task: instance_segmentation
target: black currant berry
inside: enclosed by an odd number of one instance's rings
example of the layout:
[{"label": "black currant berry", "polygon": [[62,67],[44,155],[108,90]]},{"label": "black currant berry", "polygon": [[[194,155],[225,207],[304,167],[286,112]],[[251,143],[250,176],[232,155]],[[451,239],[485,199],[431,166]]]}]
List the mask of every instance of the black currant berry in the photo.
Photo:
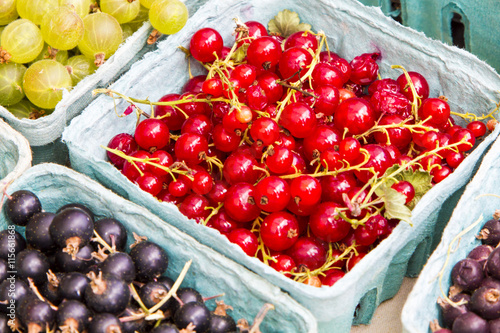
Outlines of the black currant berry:
[{"label": "black currant berry", "polygon": [[[7,314],[11,313],[11,310],[16,311],[16,306],[27,296],[31,295],[31,291],[28,286],[25,282],[19,279],[15,279],[14,277],[8,277],[5,281],[0,284],[0,312],[7,313]],[[13,307],[11,303],[16,304]]]},{"label": "black currant berry", "polygon": [[237,326],[236,328],[236,323],[233,318],[228,315],[223,316],[221,315],[212,314],[210,322],[210,333],[225,333],[236,332]]},{"label": "black currant berry", "polygon": [[192,288],[179,288],[177,292],[176,293],[178,297],[178,299],[183,303],[179,303],[177,299],[172,300],[172,312],[175,313],[181,306],[183,304],[194,302],[204,303],[204,301],[203,297],[199,292]]},{"label": "black currant berry", "polygon": [[108,245],[112,246],[114,244],[117,251],[124,251],[126,246],[127,238],[127,232],[125,228],[122,223],[115,219],[111,218],[107,218],[96,221],[94,228],[97,233]]},{"label": "black currant berry", "polygon": [[92,221],[93,223],[95,220],[95,216],[93,212],[86,206],[82,204],[78,203],[70,203],[65,205],[64,205],[57,210],[56,213],[57,214],[61,212],[66,209],[70,208],[71,209],[76,208],[74,209],[79,209],[88,214]]},{"label": "black currant berry", "polygon": [[[143,333],[147,332],[148,322],[143,318],[133,320],[129,320],[122,322],[123,329],[123,333],[137,333],[135,332]],[[135,316],[139,316],[143,314],[143,311],[137,306],[133,304],[129,304],[120,316],[120,318],[129,318]]]},{"label": "black currant berry", "polygon": [[66,274],[61,278],[59,286],[59,292],[60,296],[64,299],[82,301],[84,300],[84,296],[85,290],[90,281],[90,279],[85,275],[81,273],[77,272],[72,272]]},{"label": "black currant berry", "polygon": [[131,258],[127,253],[121,252],[116,252],[109,255],[100,266],[101,270],[104,275],[109,274],[114,275],[120,279],[124,280],[128,284],[134,281],[135,277],[135,267],[134,263]]},{"label": "black currant berry", "polygon": [[88,308],[82,303],[78,301],[74,300],[66,300],[59,305],[56,317],[56,322],[58,327],[64,332],[82,332],[86,330],[90,322],[90,318],[91,314]]},{"label": "black currant berry", "polygon": [[6,204],[6,214],[8,219],[14,224],[20,226],[26,226],[26,225],[31,217],[42,210],[42,206],[37,196],[33,193],[29,191],[24,190],[20,190],[13,193],[7,201]]},{"label": "black currant berry", "polygon": [[24,238],[20,233],[13,229],[13,226],[9,226],[7,229],[0,231],[0,259],[8,260],[9,259],[14,260],[17,254],[26,248],[26,242]]},{"label": "black currant berry", "polygon": [[55,312],[49,304],[40,300],[36,298],[34,298],[24,306],[20,314],[21,322],[28,328],[28,332],[46,332],[47,327],[51,328],[55,321],[56,310]]},{"label": "black currant berry", "polygon": [[152,330],[151,333],[179,333],[179,332],[178,328],[174,325],[169,323],[164,323],[160,325]]},{"label": "black currant berry", "polygon": [[123,328],[121,323],[117,317],[109,313],[100,313],[93,316],[89,326],[88,332],[97,333],[123,333]]},{"label": "black currant berry", "polygon": [[158,277],[164,273],[168,266],[168,255],[161,247],[154,243],[147,241],[142,241],[134,246],[130,251],[130,255],[136,267],[136,279],[141,282],[146,282]]},{"label": "black currant berry", "polygon": [[11,333],[12,331],[8,325],[9,319],[6,314],[0,313],[0,333]]},{"label": "black currant berry", "polygon": [[131,296],[130,290],[127,284],[122,280],[112,275],[102,276],[102,273],[98,276],[92,275],[91,280],[85,291],[85,300],[88,307],[96,313],[106,312],[114,314],[119,314],[126,308],[130,300]]},{"label": "black currant berry", "polygon": [[49,228],[55,215],[56,214],[45,212],[41,212],[33,215],[28,222],[26,226],[25,234],[27,243],[33,248],[44,252],[48,251],[52,251],[56,246],[49,233]]},{"label": "black currant berry", "polygon": [[63,299],[59,292],[59,287],[61,279],[64,277],[65,273],[54,273],[50,270],[46,274],[46,278],[42,285],[38,288],[40,293],[50,302],[55,305],[58,305]]},{"label": "black currant berry", "polygon": [[47,258],[44,254],[37,250],[25,249],[19,253],[16,257],[16,264],[17,272],[18,276],[22,279],[32,278],[35,284],[42,284],[46,279],[46,274],[50,267],[49,262]]},{"label": "black currant berry", "polygon": [[174,318],[174,322],[178,328],[183,329],[187,327],[191,322],[195,327],[195,331],[198,333],[204,333],[209,331],[210,327],[210,322],[211,314],[208,308],[202,303],[194,302],[189,303],[185,304],[175,313]]},{"label": "black currant berry", "polygon": [[[161,283],[152,281],[145,284],[138,290],[139,297],[147,308],[149,309],[153,307],[163,299],[167,295],[169,290]],[[172,305],[173,300],[175,299],[171,298],[159,309],[165,312]]]},{"label": "black currant berry", "polygon": [[74,258],[70,254],[66,253],[63,249],[58,250],[55,255],[55,266],[59,271],[66,272],[85,272],[89,267],[95,263],[95,261],[92,256],[92,252],[94,252],[93,248],[90,244],[82,247],[76,254]]},{"label": "black currant berry", "polygon": [[0,259],[0,283],[1,283],[9,276],[8,272],[9,270],[7,261],[3,259]]},{"label": "black currant berry", "polygon": [[66,208],[59,213],[54,217],[49,229],[50,235],[58,247],[64,248],[66,252],[70,254],[74,257],[78,252],[79,249],[89,243],[92,237],[94,224],[90,216],[82,210],[77,208]]}]

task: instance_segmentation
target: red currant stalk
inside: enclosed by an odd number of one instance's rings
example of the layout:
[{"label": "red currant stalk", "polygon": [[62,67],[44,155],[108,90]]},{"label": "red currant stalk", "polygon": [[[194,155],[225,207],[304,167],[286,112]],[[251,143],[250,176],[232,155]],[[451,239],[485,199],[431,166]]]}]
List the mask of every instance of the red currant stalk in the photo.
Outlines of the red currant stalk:
[{"label": "red currant stalk", "polygon": [[427,119],[419,122],[415,124],[407,124],[412,118],[408,118],[400,123],[396,123],[384,125],[378,125],[378,121],[374,126],[367,131],[361,134],[352,136],[357,139],[362,138],[366,144],[367,138],[370,134],[377,132],[382,132],[386,134],[387,140],[387,144],[390,145],[390,137],[388,129],[400,128],[404,128],[409,129],[411,133],[415,133],[422,134],[431,131],[439,132],[439,130],[433,127],[428,127],[423,124],[429,120]]},{"label": "red currant stalk", "polygon": [[333,257],[333,248],[332,243],[329,243],[329,248],[326,261],[322,266],[312,271],[306,268],[305,268],[300,272],[286,272],[290,273],[295,281],[303,283],[306,280],[312,276],[325,275],[325,271],[329,270],[333,265],[341,260],[347,259],[350,254],[353,253],[357,255],[358,253],[356,249],[356,243],[346,248],[339,256]]},{"label": "red currant stalk", "polygon": [[[158,158],[145,158],[143,159],[127,155],[123,152],[117,149],[113,149],[101,145],[101,149],[102,148],[124,159],[132,164],[137,170],[142,177],[144,175],[142,171],[136,164],[135,162],[141,162],[158,168],[169,173],[172,177],[175,182],[176,178],[174,173],[181,174],[186,176],[190,179],[193,180],[190,174],[190,170],[187,166],[182,163],[173,163],[170,167],[166,167],[160,164],[153,162],[158,160]],[[187,171],[178,170],[181,166],[187,169]]]},{"label": "red currant stalk", "polygon": [[[270,251],[265,245],[262,239],[260,232],[261,225],[263,221],[263,217],[259,217],[254,220],[252,227],[250,231],[253,232],[257,232],[258,234],[258,246],[255,257],[256,256],[257,257],[260,251],[262,257],[262,261],[267,265],[269,265],[269,261],[277,262],[277,260],[271,256]],[[267,212],[263,212],[264,215]]]},{"label": "red currant stalk", "polygon": [[494,114],[497,114],[500,108],[500,102],[499,102],[494,105],[496,105],[494,109],[487,114],[481,114],[481,116],[478,116],[472,113],[467,112],[462,114],[463,113],[459,113],[452,111],[449,113],[452,115],[460,117],[468,121],[472,121],[485,120],[489,118],[494,119],[495,119]]},{"label": "red currant stalk", "polygon": [[414,118],[417,122],[419,120],[418,113],[419,106],[421,102],[421,98],[417,93],[414,85],[412,80],[410,76],[404,67],[399,65],[392,65],[391,68],[397,68],[402,70],[405,76],[405,77],[414,97],[412,102],[409,103],[412,105],[412,113],[414,117]]},{"label": "red currant stalk", "polygon": [[223,202],[220,202],[217,207],[205,207],[205,211],[206,210],[210,209],[211,211],[211,212],[202,222],[203,225],[206,226],[208,222],[212,217],[216,215],[223,206],[224,205]]}]

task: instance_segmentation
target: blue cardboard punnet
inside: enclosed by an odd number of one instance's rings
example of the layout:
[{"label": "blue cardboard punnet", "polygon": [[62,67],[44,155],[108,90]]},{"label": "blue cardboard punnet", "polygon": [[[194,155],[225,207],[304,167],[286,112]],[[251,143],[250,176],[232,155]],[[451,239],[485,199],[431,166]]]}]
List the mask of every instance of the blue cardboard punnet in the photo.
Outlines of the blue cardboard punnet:
[{"label": "blue cardboard punnet", "polygon": [[2,191],[4,187],[22,174],[27,169],[31,167],[32,155],[28,141],[17,131],[16,131],[0,118],[0,191]]},{"label": "blue cardboard punnet", "polygon": [[[289,293],[315,315],[321,332],[348,332],[352,324],[369,323],[375,308],[383,301],[395,295],[405,275],[416,276],[433,248],[439,241],[441,233],[464,187],[482,156],[499,133],[498,129],[485,138],[450,177],[430,190],[415,208],[412,215],[413,226],[402,222],[388,238],[372,251],[350,272],[333,287],[316,288],[294,282],[254,258],[250,258],[217,231],[199,225],[183,216],[174,205],[159,202],[132,183],[108,162],[103,148],[115,134],[124,132],[133,133],[137,122],[134,116],[116,118],[114,101],[108,96],[100,96],[78,117],[74,119],[62,136],[69,149],[72,167],[92,177],[122,196],[147,208],[169,223],[188,233],[197,239],[249,268]],[[243,21],[254,20],[266,23],[281,10],[288,9],[298,13],[302,21],[312,24],[313,30],[326,32],[331,50],[350,60],[361,53],[381,52],[380,69],[382,77],[398,77],[402,72],[391,68],[391,64],[403,65],[407,70],[420,72],[428,79],[432,96],[446,95],[454,111],[480,114],[489,112],[498,96],[497,91],[500,86],[500,78],[491,67],[465,51],[425,38],[423,34],[402,26],[383,15],[379,8],[369,8],[350,0],[337,1],[331,0],[306,1],[280,0],[265,1],[261,0],[224,0],[209,2],[198,10],[181,32],[160,44],[157,50],[148,54],[110,88],[126,95],[143,99],[157,100],[167,93],[178,93],[188,78],[188,63],[178,46],[188,47],[192,35],[200,28],[211,27],[218,30],[228,45],[235,40],[231,34],[235,26],[232,19],[238,17]],[[127,105],[117,101],[117,112],[122,113]],[[192,63],[193,74],[201,73]]]},{"label": "blue cardboard punnet", "polygon": [[[455,263],[465,258],[474,247],[482,244],[476,237],[485,222],[491,219],[496,210],[500,208],[500,163],[500,140],[496,140],[489,151],[485,156],[476,174],[467,186],[454,210],[452,215],[443,233],[441,241],[432,254],[421,273],[408,297],[403,309],[401,318],[403,325],[404,332],[413,333],[430,332],[429,322],[441,316],[438,304],[436,302],[439,297],[443,298],[438,278],[439,273],[443,270],[443,277],[441,286],[443,291],[447,295],[451,282],[451,271]],[[482,219],[472,229],[460,237],[460,239],[452,244],[453,239],[479,219]],[[448,253],[450,246],[452,250]]]},{"label": "blue cardboard punnet", "polygon": [[[223,294],[223,301],[235,309],[228,312],[235,319],[244,318],[252,323],[254,318],[265,303],[274,304],[274,310],[270,310],[264,319],[261,327],[263,332],[290,332],[317,333],[316,323],[311,313],[278,288],[247,269],[206,246],[199,243],[195,239],[163,221],[146,209],[124,199],[87,177],[60,165],[45,163],[32,167],[10,185],[7,192],[10,194],[18,190],[30,190],[38,196],[45,211],[54,212],[63,205],[77,202],[85,205],[93,211],[97,219],[106,218],[115,218],[123,223],[129,233],[129,244],[133,242],[132,232],[145,237],[163,247],[169,256],[169,264],[166,274],[175,280],[186,263],[192,259],[192,264],[181,286],[195,288],[205,297]],[[3,209],[0,215],[0,229],[3,230],[9,225]],[[215,304],[213,300],[206,304],[213,309]],[[18,228],[19,232],[23,233],[23,228]]]}]

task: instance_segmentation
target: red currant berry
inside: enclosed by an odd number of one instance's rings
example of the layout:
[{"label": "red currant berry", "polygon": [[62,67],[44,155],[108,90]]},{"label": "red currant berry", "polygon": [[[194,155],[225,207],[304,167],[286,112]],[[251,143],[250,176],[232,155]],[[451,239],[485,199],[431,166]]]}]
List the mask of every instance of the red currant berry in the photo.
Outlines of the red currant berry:
[{"label": "red currant berry", "polygon": [[135,183],[143,190],[146,192],[150,193],[151,195],[156,196],[162,189],[163,183],[162,179],[158,176],[150,172],[147,172],[147,171],[135,179]]},{"label": "red currant berry", "polygon": [[286,251],[286,254],[290,256],[294,261],[298,267],[302,265],[306,267],[310,270],[314,270],[322,266],[326,261],[326,252],[324,248],[318,240],[312,237],[300,237],[291,248]]},{"label": "red currant berry", "polygon": [[357,264],[368,254],[365,252],[358,252],[357,256],[356,254],[350,257],[347,261],[346,267],[348,272],[352,270],[356,264]]},{"label": "red currant berry", "polygon": [[190,52],[193,58],[201,62],[210,62],[215,60],[216,58],[215,54],[220,57],[222,52],[223,44],[223,40],[220,34],[215,30],[211,28],[202,28],[195,33],[192,37],[190,43]]},{"label": "red currant berry", "polygon": [[342,138],[342,134],[336,129],[332,127],[325,125],[320,125],[315,128],[311,134],[305,138],[303,142],[304,152],[305,157],[310,161],[318,158],[321,153],[329,149],[334,149],[340,142]]},{"label": "red currant berry", "polygon": [[202,92],[202,88],[204,83],[206,79],[206,75],[199,75],[193,77],[188,80],[184,86],[183,85],[182,91],[183,95],[185,93],[198,94]]},{"label": "red currant berry", "polygon": [[412,201],[415,195],[415,190],[413,186],[410,182],[406,181],[400,181],[395,183],[390,187],[392,188],[398,192],[405,196],[405,204],[407,204]]},{"label": "red currant berry", "polygon": [[231,185],[241,182],[246,182],[252,184],[256,182],[260,174],[258,170],[254,169],[254,166],[258,166],[256,159],[250,154],[244,153],[234,152],[225,160],[223,170],[223,175],[225,180]]},{"label": "red currant berry", "polygon": [[278,64],[282,52],[281,49],[281,44],[277,40],[273,38],[268,36],[264,36],[256,39],[250,43],[247,52],[247,59],[248,63],[254,66],[258,69],[262,68],[267,70],[268,69],[274,67]]},{"label": "red currant berry", "polygon": [[256,236],[252,232],[247,229],[240,228],[234,230],[230,232],[227,236],[230,242],[237,244],[247,255],[253,257],[256,255],[258,247],[258,240]]},{"label": "red currant berry", "polygon": [[134,136],[135,140],[140,147],[145,150],[149,151],[153,151],[164,148],[168,144],[170,136],[169,130],[166,124],[162,121],[158,119],[150,118],[144,120],[140,122],[135,131]]},{"label": "red currant berry", "polygon": [[[148,168],[146,163],[142,162],[134,161],[133,163],[126,161],[124,164],[122,171],[123,175],[125,175],[130,181],[134,182],[136,178],[140,176],[141,172],[145,172],[147,168]],[[140,150],[136,152],[130,155],[130,156],[135,158],[142,159],[150,158],[151,156],[148,152],[141,150]]]},{"label": "red currant berry", "polygon": [[310,107],[303,103],[299,102],[295,103],[292,103],[286,106],[283,111],[279,120],[279,124],[288,130],[294,137],[299,138],[304,138],[312,134],[315,128],[317,123],[315,114]]},{"label": "red currant berry", "polygon": [[317,97],[316,101],[314,105],[314,111],[317,113],[321,113],[325,116],[332,116],[339,104],[340,99],[340,95],[339,91],[336,87],[329,85],[325,85],[318,87],[314,90],[314,93]]},{"label": "red currant berry", "polygon": [[441,166],[441,168],[436,168],[432,169],[431,173],[433,182],[435,183],[439,183],[442,181],[452,173],[452,171],[449,167],[445,166]]},{"label": "red currant berry", "polygon": [[224,209],[221,209],[216,215],[211,218],[207,224],[207,226],[211,227],[217,230],[222,234],[227,235],[234,230],[242,227],[243,225],[235,221],[226,213]]},{"label": "red currant berry", "polygon": [[275,212],[283,210],[287,205],[290,199],[290,189],[288,183],[284,180],[276,176],[270,176],[263,179],[256,185],[255,190],[255,199],[257,206],[263,210],[269,212]]},{"label": "red currant berry", "polygon": [[[138,150],[138,146],[133,136],[127,133],[120,133],[113,137],[109,142],[107,147],[112,149],[116,149],[126,154],[126,155],[130,155]],[[111,152],[107,151],[107,154],[109,161],[119,169],[122,169],[124,164],[127,161]]]},{"label": "red currant berry", "polygon": [[260,215],[261,209],[256,205],[255,194],[255,190],[254,186],[248,183],[241,182],[230,187],[225,197],[224,204],[225,209],[229,216],[238,222],[243,223],[250,222],[256,219]]},{"label": "red currant berry", "polygon": [[340,103],[334,115],[334,123],[336,128],[343,134],[346,128],[350,134],[354,135],[361,134],[365,132],[375,125],[376,117],[375,112],[371,104],[366,100],[359,98],[350,98]]},{"label": "red currant berry", "polygon": [[179,211],[189,219],[195,219],[197,223],[201,223],[210,214],[210,210],[206,209],[209,205],[208,200],[203,196],[196,194],[191,194],[184,199],[179,208]]},{"label": "red currant berry", "polygon": [[283,86],[279,84],[279,76],[274,73],[266,71],[259,75],[257,78],[258,85],[263,89],[267,98],[269,104],[276,103],[282,97],[283,93]]},{"label": "red currant berry", "polygon": [[[420,99],[423,100],[427,99],[429,95],[429,87],[427,82],[425,78],[420,74],[416,72],[407,72],[415,88],[417,94]],[[397,82],[400,88],[400,91],[413,103],[414,97],[411,88],[406,78],[405,74],[401,74],[397,79]]]},{"label": "red currant berry", "polygon": [[256,79],[257,73],[255,66],[248,64],[242,64],[235,67],[231,74],[231,77],[236,79],[240,82],[241,86],[241,88],[247,88],[251,85],[253,84]]},{"label": "red currant berry", "polygon": [[309,32],[303,31],[298,32],[294,33],[287,38],[284,45],[284,49],[286,50],[293,47],[300,47],[306,49],[310,49],[314,54],[318,47],[318,41],[315,35],[314,35]]},{"label": "red currant berry", "polygon": [[311,64],[313,58],[311,54],[306,50],[302,48],[298,47],[293,47],[284,51],[279,60],[279,71],[283,79],[290,82],[294,82],[298,80],[303,76],[305,72],[305,68]]},{"label": "red currant berry", "polygon": [[227,183],[225,181],[219,180],[215,180],[214,184],[211,189],[209,193],[205,195],[209,201],[211,205],[216,206],[220,203],[224,201],[229,187]]},{"label": "red currant berry", "polygon": [[342,158],[352,164],[360,155],[360,151],[361,145],[357,139],[350,137],[348,137],[340,141],[338,151],[341,157]]},{"label": "red currant berry", "polygon": [[353,188],[356,187],[357,183],[356,179],[351,172],[343,172],[333,176],[327,176],[321,177],[322,197],[322,201],[331,201],[341,205],[344,204],[343,195]]},{"label": "red currant berry", "polygon": [[467,125],[467,129],[471,131],[476,138],[480,137],[486,134],[487,128],[485,124],[483,122],[479,121],[473,121]]},{"label": "red currant berry", "polygon": [[205,94],[210,95],[214,97],[219,97],[221,96],[223,92],[223,88],[222,81],[218,78],[212,78],[203,82],[202,89],[202,90]]},{"label": "red currant berry", "polygon": [[[163,105],[156,105],[154,109],[154,113],[156,117],[162,117],[162,121],[167,125],[170,130],[175,131],[180,130],[182,125],[186,119],[183,113],[171,106]],[[179,94],[167,94],[160,99],[159,102],[170,102],[179,100],[180,96]]]},{"label": "red currant berry", "polygon": [[378,73],[379,67],[376,61],[381,55],[378,53],[368,53],[355,57],[350,63],[351,69],[351,73],[350,80],[357,84],[363,85],[367,85],[371,83],[376,80]]},{"label": "red currant berry", "polygon": [[182,126],[181,130],[181,134],[188,133],[192,133],[197,134],[203,136],[207,138],[212,131],[212,123],[206,115],[202,114],[198,114],[190,117],[186,120]]},{"label": "red currant berry", "polygon": [[277,261],[272,261],[272,259],[269,263],[270,267],[274,268],[277,271],[281,273],[285,276],[289,278],[293,277],[292,276],[289,272],[295,271],[296,265],[294,261],[290,256],[283,254],[278,254],[273,256],[273,258]]},{"label": "red currant berry", "polygon": [[[379,177],[383,175],[387,169],[393,165],[393,161],[386,149],[378,145],[373,144],[369,144],[364,146],[364,147],[368,152],[370,156],[369,160],[361,167],[368,168],[373,167],[376,175]],[[363,170],[359,171],[355,169],[355,174],[358,179],[365,183],[375,175],[369,171]],[[357,162],[361,163],[365,159],[363,154]]]},{"label": "red currant berry", "polygon": [[456,132],[453,135],[450,143],[453,144],[463,141],[463,143],[458,145],[457,148],[460,152],[471,150],[475,143],[475,137],[471,131],[467,129],[461,129]]},{"label": "red currant berry", "polygon": [[277,147],[267,149],[267,156],[265,162],[266,165],[273,174],[284,174],[289,170],[292,165],[293,160],[293,156],[292,152],[288,149],[280,146],[275,146]]},{"label": "red currant berry", "polygon": [[222,124],[217,124],[213,130],[212,139],[214,143],[215,148],[223,152],[230,152],[236,150],[239,146],[241,138],[233,131],[227,131]]},{"label": "red currant berry", "polygon": [[332,286],[339,280],[343,277],[345,276],[345,272],[341,271],[343,270],[335,269],[331,269],[333,270],[328,271],[321,281],[323,285],[330,286]]},{"label": "red currant berry", "polygon": [[[173,164],[174,161],[171,155],[167,152],[163,150],[158,150],[151,155],[152,162],[166,168]],[[153,173],[160,176],[165,176],[169,174],[169,172],[156,166],[150,165],[147,166],[148,170]]]},{"label": "red currant berry", "polygon": [[173,181],[169,183],[168,187],[169,193],[175,197],[183,197],[187,195],[190,192],[191,188],[191,181],[189,181],[187,177],[179,177],[178,179]]},{"label": "red currant berry", "polygon": [[419,109],[419,117],[423,119],[430,119],[426,122],[437,127],[441,127],[446,124],[450,116],[450,108],[447,102],[439,98],[429,98],[424,100],[422,104]]},{"label": "red currant berry", "polygon": [[198,134],[190,133],[183,133],[177,140],[175,144],[175,154],[178,160],[185,161],[189,165],[196,165],[202,162],[207,154],[208,150],[208,142],[206,138]]},{"label": "red currant berry", "polygon": [[465,157],[462,152],[449,151],[447,155],[446,156],[446,162],[449,166],[453,168],[457,168],[465,158]]},{"label": "red currant berry", "polygon": [[333,202],[323,202],[316,208],[314,213],[310,217],[310,227],[313,234],[320,239],[327,242],[336,242],[342,240],[348,233],[351,228],[351,224],[340,217],[338,210],[341,206]]},{"label": "red currant berry", "polygon": [[343,84],[344,84],[342,72],[335,67],[327,63],[320,63],[315,66],[313,71],[311,75],[312,83],[312,88],[315,89],[322,86],[326,85],[330,85],[338,89],[342,88]]},{"label": "red currant berry", "polygon": [[291,247],[297,240],[299,236],[298,233],[298,223],[296,219],[292,214],[282,211],[278,211],[267,216],[262,223],[260,231],[263,243],[270,249],[277,251],[282,251]]}]

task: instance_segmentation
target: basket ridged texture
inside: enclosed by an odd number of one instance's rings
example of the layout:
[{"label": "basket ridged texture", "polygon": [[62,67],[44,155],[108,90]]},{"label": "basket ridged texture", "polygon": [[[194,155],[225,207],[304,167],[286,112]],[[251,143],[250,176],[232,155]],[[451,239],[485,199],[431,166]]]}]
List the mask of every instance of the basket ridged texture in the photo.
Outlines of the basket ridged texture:
[{"label": "basket ridged texture", "polygon": [[[498,180],[500,179],[500,140],[497,140],[485,156],[477,172],[472,180],[467,186],[456,207],[443,233],[441,241],[429,259],[409,295],[402,312],[402,320],[404,332],[418,333],[423,332],[430,332],[429,324],[431,320],[440,318],[440,310],[436,302],[439,297],[443,297],[437,277],[444,266],[442,285],[442,289],[447,295],[451,282],[451,271],[455,263],[465,258],[472,249],[482,243],[476,237],[486,221],[492,218],[493,213],[500,207],[500,188]],[[459,243],[454,243],[453,248],[448,257],[448,249],[453,239],[468,227],[478,220],[482,216],[482,221],[460,238]],[[486,194],[492,194],[497,196],[491,196]],[[445,260],[449,261],[445,266]]]},{"label": "basket ridged texture", "polygon": [[[272,303],[276,309],[268,312],[261,327],[263,332],[293,332],[316,333],[317,327],[312,314],[279,289],[242,266],[223,256],[163,221],[145,209],[122,198],[85,176],[65,167],[56,164],[44,163],[31,168],[11,185],[8,190],[9,195],[17,190],[30,190],[38,196],[45,211],[54,212],[63,205],[75,202],[86,205],[95,213],[96,219],[105,218],[115,218],[123,223],[129,234],[128,244],[133,243],[132,232],[145,237],[163,247],[169,255],[169,264],[166,275],[175,280],[188,260],[194,260],[181,287],[195,287],[204,297],[225,294],[222,298],[226,303],[234,307],[234,311],[229,312],[234,319],[246,318],[250,323],[265,303]],[[8,224],[4,210],[0,216],[0,230],[5,229]],[[215,303],[213,299],[207,303],[213,311]],[[24,235],[22,228],[17,229]]]},{"label": "basket ridged texture", "polygon": [[0,191],[7,185],[18,177],[31,166],[32,156],[29,144],[25,137],[11,127],[0,118]]},{"label": "basket ridged texture", "polygon": [[[320,289],[296,283],[284,277],[255,258],[249,258],[217,231],[205,228],[182,216],[174,205],[159,202],[134,185],[107,161],[105,150],[99,146],[107,144],[114,135],[123,132],[133,133],[136,121],[134,116],[117,119],[112,98],[100,96],[78,117],[74,119],[62,136],[68,146],[72,167],[92,177],[119,194],[146,207],[170,223],[263,276],[289,293],[315,315],[321,332],[348,332],[352,324],[369,323],[374,310],[380,302],[395,295],[405,274],[415,276],[421,269],[432,249],[439,241],[441,233],[466,183],[473,173],[476,165],[488,147],[498,135],[498,130],[488,136],[467,158],[453,174],[430,191],[413,212],[413,227],[403,223],[395,229],[393,234],[383,242],[332,288],[324,287]],[[500,85],[500,77],[487,65],[469,53],[425,38],[423,34],[401,26],[383,15],[378,8],[367,8],[355,1],[332,1],[320,0],[315,2],[286,0],[274,1],[244,1],[228,0],[207,3],[191,18],[183,31],[160,45],[157,51],[150,53],[110,88],[130,96],[157,100],[165,94],[179,91],[188,78],[188,66],[183,53],[177,49],[178,45],[188,46],[192,33],[205,26],[216,28],[222,35],[227,44],[232,42],[233,17],[239,16],[243,21],[256,20],[265,23],[284,8],[298,12],[303,21],[311,23],[315,31],[323,30],[328,37],[330,49],[349,59],[361,53],[379,51],[383,55],[380,64],[382,77],[397,77],[402,73],[389,68],[394,64],[404,65],[407,69],[421,72],[429,81],[432,96],[446,94],[454,110],[461,112],[485,113],[492,108],[492,101],[498,98],[496,91]],[[118,113],[124,112],[125,103],[118,103]]]},{"label": "basket ridged texture", "polygon": [[[6,108],[0,106],[0,116],[14,128],[25,136],[33,147],[43,147],[35,151],[34,163],[47,162],[55,162],[63,164],[68,160],[67,151],[58,144],[53,144],[61,135],[66,125],[86,107],[93,99],[92,90],[98,88],[105,87],[118,78],[129,69],[132,64],[142,58],[144,54],[156,48],[157,44],[149,45],[146,42],[153,28],[147,20],[133,35],[129,37],[109,59],[93,74],[88,76],[81,81],[70,91],[65,91],[62,99],[50,115],[35,120],[29,119],[20,119],[11,114]],[[191,16],[202,5],[207,1],[205,0],[187,0],[185,3]],[[160,40],[166,40],[168,36],[163,35]]]},{"label": "basket ridged texture", "polygon": [[461,45],[466,49],[487,62],[499,72],[500,68],[500,35],[491,33],[491,29],[496,26],[497,17],[500,13],[500,2],[493,0],[474,1],[466,0],[401,0],[398,7],[396,1],[390,0],[358,0],[363,4],[371,6],[380,6],[383,12],[387,15],[401,20],[402,24],[423,32],[429,37],[437,39],[452,45]]}]

